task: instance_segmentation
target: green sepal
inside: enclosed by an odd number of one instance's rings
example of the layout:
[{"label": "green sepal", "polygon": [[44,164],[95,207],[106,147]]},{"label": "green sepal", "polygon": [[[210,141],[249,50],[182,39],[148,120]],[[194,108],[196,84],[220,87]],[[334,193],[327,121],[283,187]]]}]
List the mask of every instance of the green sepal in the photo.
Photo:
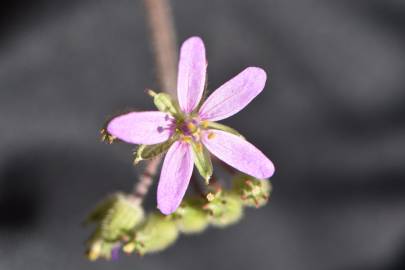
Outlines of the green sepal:
[{"label": "green sepal", "polygon": [[244,206],[250,207],[254,207],[258,208],[264,206],[268,202],[272,189],[271,182],[267,179],[257,179],[251,176],[243,174],[237,174],[232,180],[232,188],[233,192],[239,196],[243,202]]},{"label": "green sepal", "polygon": [[232,128],[228,126],[221,124],[217,122],[206,121],[205,123],[205,127],[213,129],[221,130],[238,136],[244,138],[239,132]]},{"label": "green sepal", "polygon": [[194,163],[198,170],[201,176],[205,179],[206,183],[207,184],[208,184],[213,172],[213,167],[210,155],[208,151],[202,144],[203,143],[196,142],[192,141],[194,142],[191,142],[194,158]]},{"label": "green sepal", "polygon": [[172,115],[173,116],[177,116],[181,115],[181,111],[176,101],[172,99],[172,98],[169,94],[165,93],[155,93],[154,91],[150,90],[149,89],[148,94],[153,97],[155,106],[156,106],[159,111],[166,112]]},{"label": "green sepal", "polygon": [[234,224],[240,220],[243,215],[243,206],[241,200],[235,195],[231,193],[218,191],[215,195],[211,193],[207,196],[208,202],[203,208],[209,215],[209,220],[212,225],[218,227],[225,227]]},{"label": "green sepal", "polygon": [[179,207],[176,212],[172,214],[174,220],[180,232],[187,234],[194,234],[199,233],[205,230],[209,226],[208,216],[207,212],[203,210],[203,207],[206,202],[202,198],[198,197],[190,197],[184,199]]},{"label": "green sepal", "polygon": [[101,235],[104,240],[113,241],[119,240],[121,238],[134,228],[137,225],[143,221],[144,217],[144,213],[143,208],[139,205],[134,203],[128,199],[124,196],[120,194],[117,197],[115,201],[107,211],[100,224],[101,231]]},{"label": "green sepal", "polygon": [[89,213],[83,223],[85,226],[90,224],[91,223],[97,223],[101,221],[105,216],[108,211],[117,199],[117,196],[120,196],[119,193],[117,194],[113,194],[109,196],[102,201],[98,203],[94,209]]},{"label": "green sepal", "polygon": [[167,152],[170,147],[176,140],[175,135],[168,140],[162,143],[150,145],[140,145],[135,154],[134,164],[138,164],[141,160],[145,160],[153,158]]},{"label": "green sepal", "polygon": [[103,259],[110,260],[112,256],[112,250],[116,247],[118,243],[112,242],[107,242],[103,240],[100,236],[100,234],[97,230],[87,242],[87,245],[86,256],[90,261],[94,261],[98,259]]},{"label": "green sepal", "polygon": [[160,251],[165,249],[175,242],[177,238],[179,233],[176,225],[174,221],[169,217],[163,215],[159,213],[152,213],[146,218],[145,222],[136,229],[134,238],[125,244],[123,248],[124,252],[129,253],[136,252],[141,255],[148,253],[152,253]]},{"label": "green sepal", "polygon": [[144,213],[143,209],[139,204],[134,202],[131,197],[121,193],[117,193],[110,196],[99,204],[92,213],[91,212],[86,221],[88,223],[96,223],[97,225],[93,233],[86,243],[87,247],[86,255],[88,259],[93,261],[102,258],[109,260],[113,249],[119,246],[121,241],[128,238],[130,234],[136,226],[142,222],[144,218]]}]

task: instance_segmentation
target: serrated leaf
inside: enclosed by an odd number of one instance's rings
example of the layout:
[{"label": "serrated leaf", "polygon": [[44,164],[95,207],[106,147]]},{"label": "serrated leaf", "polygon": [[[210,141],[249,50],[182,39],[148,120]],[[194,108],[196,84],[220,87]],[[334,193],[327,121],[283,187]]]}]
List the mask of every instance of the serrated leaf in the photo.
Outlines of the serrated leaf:
[{"label": "serrated leaf", "polygon": [[204,123],[205,127],[215,129],[224,131],[241,137],[244,138],[239,132],[232,128],[228,126],[215,122],[208,121]]},{"label": "serrated leaf", "polygon": [[213,168],[209,152],[208,151],[201,143],[193,142],[192,141],[192,146],[194,158],[194,162],[200,174],[205,180],[207,184],[208,184],[213,172]]},{"label": "serrated leaf", "polygon": [[174,142],[176,138],[170,138],[170,139],[162,143],[150,145],[142,145],[137,149],[135,158],[134,162],[136,165],[139,161],[144,160],[150,159],[155,157],[166,152]]}]

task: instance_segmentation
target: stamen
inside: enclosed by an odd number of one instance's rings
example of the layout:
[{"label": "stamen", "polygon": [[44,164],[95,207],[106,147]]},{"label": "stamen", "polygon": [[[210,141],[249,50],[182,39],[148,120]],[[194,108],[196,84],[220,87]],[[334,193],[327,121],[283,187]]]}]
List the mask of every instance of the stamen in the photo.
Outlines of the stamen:
[{"label": "stamen", "polygon": [[196,143],[196,149],[200,154],[203,150],[203,148],[202,143],[198,143],[197,145]]},{"label": "stamen", "polygon": [[212,202],[210,201],[214,200],[215,196],[213,193],[208,193],[206,197],[209,202]]},{"label": "stamen", "polygon": [[123,251],[128,254],[134,251],[135,247],[136,247],[135,243],[131,242],[123,246]]},{"label": "stamen", "polygon": [[192,139],[192,138],[188,136],[184,136],[182,139],[184,142],[191,143]]},{"label": "stamen", "polygon": [[196,125],[191,122],[188,122],[187,125],[188,130],[192,133],[195,131],[196,127]]},{"label": "stamen", "polygon": [[151,96],[152,97],[156,96],[157,94],[157,93],[150,89],[148,89],[147,92],[147,94]]},{"label": "stamen", "polygon": [[207,137],[209,138],[207,139],[211,139],[215,138],[216,135],[212,132],[210,132]]}]

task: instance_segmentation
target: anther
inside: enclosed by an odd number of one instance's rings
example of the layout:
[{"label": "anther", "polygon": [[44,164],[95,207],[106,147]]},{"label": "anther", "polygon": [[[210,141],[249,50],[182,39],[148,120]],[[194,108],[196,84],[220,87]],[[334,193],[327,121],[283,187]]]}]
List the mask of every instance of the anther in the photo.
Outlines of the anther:
[{"label": "anther", "polygon": [[209,138],[207,139],[211,139],[215,138],[216,135],[212,132],[210,132],[207,137]]},{"label": "anther", "polygon": [[123,251],[128,254],[134,251],[135,247],[136,247],[135,243],[131,242],[132,243],[129,243],[123,246]]},{"label": "anther", "polygon": [[200,154],[203,150],[203,147],[201,143],[199,143],[196,145],[197,149],[196,149]]},{"label": "anther", "polygon": [[147,89],[147,94],[151,96],[152,97],[156,96],[157,94],[157,93],[150,89]]},{"label": "anther", "polygon": [[196,130],[196,125],[191,122],[188,122],[187,125],[188,130],[192,133]]},{"label": "anther", "polygon": [[206,197],[209,202],[213,201],[215,199],[215,195],[212,193],[208,193]]},{"label": "anther", "polygon": [[184,136],[182,139],[184,142],[191,143],[192,140],[191,137],[187,136]]}]

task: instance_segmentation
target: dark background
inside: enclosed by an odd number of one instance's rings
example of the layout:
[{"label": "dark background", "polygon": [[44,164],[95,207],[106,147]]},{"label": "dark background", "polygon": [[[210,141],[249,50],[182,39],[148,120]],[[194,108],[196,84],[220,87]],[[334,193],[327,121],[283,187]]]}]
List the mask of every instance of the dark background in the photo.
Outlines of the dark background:
[{"label": "dark background", "polygon": [[268,84],[262,94],[243,111],[227,121],[267,154],[276,163],[277,171],[273,179],[274,191],[271,203],[263,209],[248,211],[241,223],[225,230],[211,229],[201,235],[181,238],[174,246],[162,253],[145,257],[125,256],[115,262],[88,262],[83,255],[83,243],[91,230],[81,228],[80,222],[97,201],[114,190],[129,191],[139,172],[131,166],[132,146],[121,144],[107,145],[99,142],[99,130],[108,116],[128,108],[152,109],[152,101],[143,91],[147,87],[157,88],[154,67],[142,2],[134,0],[91,0],[73,1],[51,0],[33,1],[9,1],[1,9],[0,24],[0,269],[248,269],[297,270],[334,269],[394,270],[405,269],[405,3],[401,0],[350,0],[194,1],[188,0],[172,1],[179,41],[193,35],[202,36],[207,46],[209,89],[213,90],[245,67],[255,65],[264,68],[269,74]]}]

